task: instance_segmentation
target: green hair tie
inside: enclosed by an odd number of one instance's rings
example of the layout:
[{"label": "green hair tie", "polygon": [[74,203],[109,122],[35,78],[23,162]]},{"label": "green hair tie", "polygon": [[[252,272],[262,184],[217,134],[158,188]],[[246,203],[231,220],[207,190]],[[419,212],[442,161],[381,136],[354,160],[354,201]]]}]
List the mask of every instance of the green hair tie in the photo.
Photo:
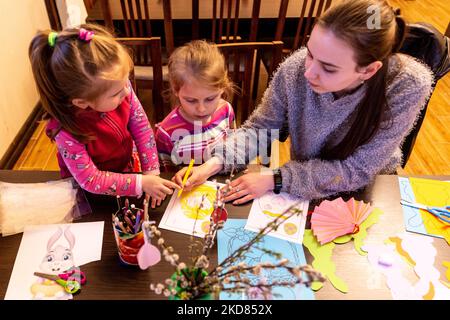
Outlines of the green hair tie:
[{"label": "green hair tie", "polygon": [[54,47],[56,42],[57,34],[58,36],[57,32],[50,32],[48,36],[48,44],[52,47]]}]

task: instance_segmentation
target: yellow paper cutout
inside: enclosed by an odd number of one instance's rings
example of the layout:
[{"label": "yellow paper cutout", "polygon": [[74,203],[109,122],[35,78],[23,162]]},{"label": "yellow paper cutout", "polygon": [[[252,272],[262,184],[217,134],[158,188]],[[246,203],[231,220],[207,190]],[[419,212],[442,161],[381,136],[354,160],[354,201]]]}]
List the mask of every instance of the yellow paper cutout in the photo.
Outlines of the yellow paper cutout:
[{"label": "yellow paper cutout", "polygon": [[443,266],[447,267],[446,273],[445,274],[448,281],[450,281],[450,261],[444,261],[443,264]]},{"label": "yellow paper cutout", "polygon": [[[422,204],[430,206],[436,206],[443,207],[449,205],[450,193],[450,183],[445,181],[441,181],[429,179],[413,178],[409,178],[410,184],[415,196],[415,201]],[[423,210],[419,210],[426,230],[430,234],[440,235],[444,237],[448,244],[450,244],[450,224],[443,221]]]},{"label": "yellow paper cutout", "polygon": [[384,242],[388,244],[391,243],[395,245],[396,250],[401,257],[411,266],[415,266],[416,264],[414,260],[410,257],[409,253],[405,251],[402,247],[402,239],[398,237],[390,237]]},{"label": "yellow paper cutout", "polygon": [[364,240],[367,236],[367,229],[378,221],[380,215],[384,212],[378,208],[374,208],[367,218],[363,221],[359,227],[359,232],[352,234],[348,234],[337,238],[333,240],[334,243],[339,244],[347,243],[352,239],[354,239],[354,245],[356,250],[359,254],[363,256],[367,255],[367,252],[366,252],[360,248],[364,245]]},{"label": "yellow paper cutout", "polygon": [[[188,192],[183,192],[180,201],[181,207],[185,216],[192,219],[203,220],[207,217],[211,215],[214,209],[213,204],[216,198],[216,190],[213,186],[205,185],[201,185]],[[202,209],[198,210],[203,195],[207,195],[203,202]]]},{"label": "yellow paper cutout", "polygon": [[[331,283],[335,288],[344,293],[348,293],[348,287],[346,283],[334,273],[336,268],[334,263],[331,259],[333,249],[336,245],[332,242],[322,245],[318,242],[316,238],[313,234],[311,229],[305,229],[304,234],[303,243],[312,255],[314,259],[312,263],[312,267],[317,270],[321,272]],[[312,290],[316,291],[323,287],[323,282],[313,282],[311,288]]]},{"label": "yellow paper cutout", "polygon": [[435,291],[434,286],[432,282],[430,282],[429,285],[429,290],[423,297],[424,300],[433,300],[435,293]]}]

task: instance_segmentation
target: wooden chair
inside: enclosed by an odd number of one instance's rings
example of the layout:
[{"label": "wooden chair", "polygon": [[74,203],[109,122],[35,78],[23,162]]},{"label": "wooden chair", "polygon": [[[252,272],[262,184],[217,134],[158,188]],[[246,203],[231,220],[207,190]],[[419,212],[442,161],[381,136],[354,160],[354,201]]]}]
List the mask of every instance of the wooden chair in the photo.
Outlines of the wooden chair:
[{"label": "wooden chair", "polygon": [[200,5],[200,0],[192,0],[192,39],[206,39],[212,42],[219,43],[223,43],[243,41],[256,41],[257,35],[259,14],[261,5],[261,0],[253,0],[252,7],[252,11],[250,28],[250,32],[241,33],[239,27],[242,19],[240,10],[241,6],[241,0],[212,0],[212,10],[210,18],[211,26],[211,33],[209,37],[204,34],[200,35],[200,21],[199,17]]},{"label": "wooden chair", "polygon": [[[149,7],[149,0],[120,0],[121,10],[122,14],[125,37],[150,37],[155,36],[164,37],[165,50],[167,51],[167,55],[169,55],[173,52],[174,48],[173,26],[172,19],[171,4],[171,0],[161,0],[163,9],[164,21],[164,35],[156,35],[152,33],[151,23],[152,19]],[[102,10],[103,17],[105,22],[105,26],[114,31],[114,27],[110,4],[110,0],[99,0]]]},{"label": "wooden chair", "polygon": [[[287,14],[288,10],[289,0],[281,0],[279,9],[278,16],[274,38],[274,41],[283,41],[284,45],[283,52],[283,56],[286,56],[301,47],[306,45],[313,27],[315,19],[316,19],[331,6],[332,0],[303,0],[301,7],[298,12],[298,16],[294,18],[291,17],[287,18]],[[294,37],[290,36],[284,36],[288,18],[289,21],[295,21],[295,32]],[[267,56],[257,57],[262,60],[266,69],[270,69],[270,60]],[[254,89],[253,95],[255,98],[256,92]]]},{"label": "wooden chair", "polygon": [[50,26],[53,30],[59,31],[63,29],[61,23],[56,4],[56,0],[45,0],[45,4],[48,17],[49,18]]},{"label": "wooden chair", "polygon": [[[130,53],[133,58],[134,64],[134,69],[131,73],[130,78],[137,95],[139,92],[139,88],[150,88],[152,92],[153,116],[151,120],[153,124],[161,121],[164,117],[164,102],[161,93],[163,89],[163,76],[161,54],[161,39],[158,37],[153,37],[149,38],[117,38],[117,40],[125,46],[130,49]],[[150,113],[147,106],[146,113]]]},{"label": "wooden chair", "polygon": [[287,53],[291,52],[305,45],[312,30],[314,20],[330,7],[332,0],[304,0],[299,14],[296,18],[296,32],[293,41],[283,36],[286,24],[286,16],[289,3],[289,0],[281,0],[280,5],[274,41],[283,41],[285,45],[284,53]]},{"label": "wooden chair", "polygon": [[248,117],[249,114],[253,109],[255,105],[255,100],[252,96],[251,92],[252,88],[252,83],[256,80],[254,71],[260,69],[260,60],[257,62],[257,55],[266,54],[271,57],[271,67],[268,71],[268,82],[276,66],[281,62],[283,43],[280,41],[274,41],[272,42],[250,42],[228,43],[216,44],[224,55],[228,68],[229,76],[238,87],[240,92],[233,95],[231,102],[236,114],[236,117],[240,123],[244,122]]}]

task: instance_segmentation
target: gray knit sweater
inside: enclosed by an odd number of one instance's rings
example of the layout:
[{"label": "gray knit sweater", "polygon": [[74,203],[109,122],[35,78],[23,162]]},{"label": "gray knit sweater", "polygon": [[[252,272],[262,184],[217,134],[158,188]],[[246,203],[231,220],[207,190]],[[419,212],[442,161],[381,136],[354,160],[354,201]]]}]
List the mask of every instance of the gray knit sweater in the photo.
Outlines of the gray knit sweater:
[{"label": "gray knit sweater", "polygon": [[[369,184],[376,175],[382,172],[394,172],[401,159],[400,145],[417,120],[417,116],[431,92],[433,78],[431,70],[425,65],[406,55],[397,55],[390,59],[388,73],[393,78],[387,88],[387,99],[392,117],[392,124],[382,124],[381,128],[370,141],[356,149],[354,153],[344,160],[325,161],[318,158],[322,149],[326,144],[339,142],[350,128],[350,120],[358,102],[363,98],[367,85],[363,85],[353,93],[337,98],[331,93],[320,94],[314,93],[304,78],[306,50],[302,48],[295,52],[281,64],[264,95],[261,103],[241,128],[237,130],[234,139],[229,138],[224,142],[216,146],[212,153],[224,162],[224,172],[230,171],[234,163],[237,169],[242,169],[258,151],[257,136],[261,129],[278,129],[289,133],[291,140],[291,160],[280,168],[282,175],[282,190],[308,200],[320,198],[342,192],[356,190]],[[278,137],[269,135],[269,141]]]}]

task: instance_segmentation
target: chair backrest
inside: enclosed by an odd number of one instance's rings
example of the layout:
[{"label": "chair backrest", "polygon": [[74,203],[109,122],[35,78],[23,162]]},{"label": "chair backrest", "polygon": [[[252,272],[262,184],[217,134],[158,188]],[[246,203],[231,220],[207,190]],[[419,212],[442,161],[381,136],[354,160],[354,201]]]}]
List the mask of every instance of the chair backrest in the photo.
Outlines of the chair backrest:
[{"label": "chair backrest", "polygon": [[285,51],[290,52],[295,50],[305,45],[312,30],[314,20],[330,7],[332,0],[304,0],[300,9],[299,7],[298,16],[295,17],[296,23],[296,31],[293,40],[283,36],[286,24],[286,17],[288,10],[289,0],[281,0],[280,5],[277,23],[275,36],[274,40],[279,41],[283,41],[285,44]]},{"label": "chair backrest", "polygon": [[[123,25],[126,37],[150,37],[155,36],[152,32],[151,22],[152,18],[149,5],[150,0],[120,0],[120,4],[123,21]],[[161,0],[162,4],[164,20],[164,33],[165,47],[169,55],[173,52],[174,48],[173,25],[172,19],[171,2],[170,0]],[[105,25],[112,30],[114,30],[112,15],[110,4],[110,0],[100,0]]]},{"label": "chair backrest", "polygon": [[[433,86],[433,90],[437,81],[450,71],[450,39],[442,34],[429,23],[422,23],[409,24],[407,36],[399,52],[410,55],[422,61],[430,67],[434,74],[434,78],[435,82]],[[411,154],[418,133],[425,117],[429,99],[420,113],[415,126],[405,139],[401,148],[403,158],[401,166],[405,166]]]},{"label": "chair backrest", "polygon": [[210,2],[206,3],[206,1],[192,0],[192,39],[204,38],[212,42],[219,43],[223,43],[243,41],[256,41],[257,35],[259,15],[261,4],[261,0],[252,0],[252,12],[251,17],[250,30],[243,33],[239,31],[240,23],[243,18],[241,15],[241,0],[212,0],[212,9],[210,17],[208,17],[211,23],[211,32],[209,36],[204,34],[200,35],[200,20],[199,16],[200,8],[200,2],[206,5],[210,5]]},{"label": "chair backrest", "polygon": [[[152,79],[150,88],[152,91],[153,115],[152,120],[154,124],[162,120],[164,113],[164,102],[161,93],[163,89],[162,61],[161,56],[161,39],[158,37],[151,37],[149,38],[115,38],[121,43],[128,48],[133,60],[135,66],[149,66],[153,67],[148,71],[152,73]],[[136,88],[142,86],[134,76],[134,71],[133,69],[130,75],[130,79],[136,92],[137,92]],[[146,113],[150,115],[150,110],[146,109]]]},{"label": "chair backrest", "polygon": [[254,70],[259,70],[261,61],[260,56],[269,53],[272,60],[268,72],[268,82],[269,82],[273,72],[281,61],[283,45],[282,41],[275,41],[271,42],[250,42],[228,43],[216,44],[224,55],[228,68],[229,76],[238,87],[240,92],[233,94],[232,103],[234,109],[236,113],[236,117],[240,123],[244,122],[255,105],[255,100],[252,96],[252,83],[257,80],[254,75],[258,73]]},{"label": "chair backrest", "polygon": [[45,4],[50,24],[51,28],[58,31],[62,30],[62,27],[56,4],[56,0],[45,0]]}]

